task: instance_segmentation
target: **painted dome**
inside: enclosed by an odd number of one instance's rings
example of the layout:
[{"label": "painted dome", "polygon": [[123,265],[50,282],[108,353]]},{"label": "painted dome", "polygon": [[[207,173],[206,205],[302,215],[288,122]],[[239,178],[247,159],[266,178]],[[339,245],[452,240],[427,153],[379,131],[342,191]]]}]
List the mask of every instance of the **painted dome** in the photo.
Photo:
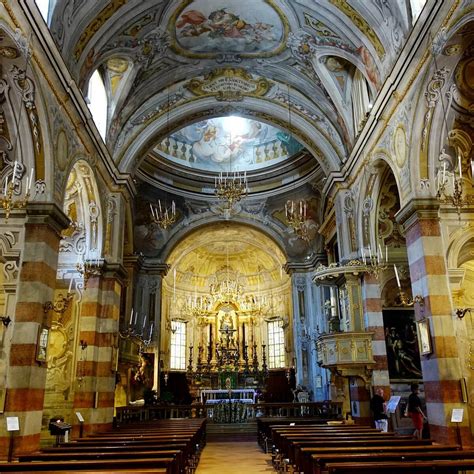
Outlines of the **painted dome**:
[{"label": "painted dome", "polygon": [[167,137],[155,147],[155,152],[170,160],[194,169],[219,172],[252,170],[256,170],[283,161],[303,149],[302,145],[289,134],[275,127],[262,122],[235,116],[227,116],[201,121],[185,127]]}]

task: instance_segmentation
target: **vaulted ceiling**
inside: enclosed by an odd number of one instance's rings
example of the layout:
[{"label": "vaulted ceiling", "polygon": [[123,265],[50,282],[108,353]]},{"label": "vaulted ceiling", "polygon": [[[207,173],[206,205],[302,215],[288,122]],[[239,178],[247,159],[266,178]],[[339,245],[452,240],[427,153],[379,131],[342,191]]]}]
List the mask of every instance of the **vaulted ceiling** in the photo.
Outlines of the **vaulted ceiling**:
[{"label": "vaulted ceiling", "polygon": [[91,75],[98,68],[104,77],[109,97],[109,120],[107,144],[122,171],[135,170],[143,160],[148,170],[141,173],[146,182],[154,182],[150,167],[160,167],[156,151],[166,136],[190,124],[214,117],[234,115],[253,119],[288,132],[301,144],[324,174],[339,170],[350,150],[355,137],[350,94],[352,77],[356,68],[365,76],[374,97],[392,65],[409,30],[408,12],[405,2],[324,0],[199,0],[167,1],[83,0],[69,1],[57,0],[51,19],[51,30],[73,75],[84,90]]}]

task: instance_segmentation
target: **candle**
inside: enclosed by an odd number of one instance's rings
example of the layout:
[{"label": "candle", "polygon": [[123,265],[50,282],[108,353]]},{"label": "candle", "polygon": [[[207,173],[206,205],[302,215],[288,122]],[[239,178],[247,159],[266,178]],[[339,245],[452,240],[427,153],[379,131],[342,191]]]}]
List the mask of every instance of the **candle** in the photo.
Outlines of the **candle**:
[{"label": "candle", "polygon": [[29,186],[27,186],[28,191],[30,190],[32,185],[33,179],[33,169],[32,167],[30,173]]},{"label": "candle", "polygon": [[134,326],[136,326],[137,321],[138,317],[138,312],[139,311],[135,312],[134,322]]},{"label": "candle", "polygon": [[461,180],[462,178],[462,164],[461,153],[459,150],[458,155],[458,160],[459,176]]},{"label": "candle", "polygon": [[12,179],[13,181],[12,180],[13,184],[15,182],[17,167],[18,167],[18,163],[16,160],[14,163],[13,177]]},{"label": "candle", "polygon": [[366,259],[364,249],[362,246],[361,251],[362,258],[364,265],[366,265]]},{"label": "candle", "polygon": [[8,185],[8,178],[7,176],[5,183],[4,191],[4,195],[7,195]]},{"label": "candle", "polygon": [[385,245],[385,261],[387,264],[388,260],[388,247],[389,246]]},{"label": "candle", "polygon": [[149,340],[150,339],[151,341],[152,337],[154,328],[154,322],[152,322],[150,326]]},{"label": "candle", "polygon": [[446,161],[444,161],[443,164],[443,170],[442,181],[442,185],[443,187],[445,183],[446,171]]},{"label": "candle", "polygon": [[471,160],[471,178],[474,184],[474,160]]},{"label": "candle", "polygon": [[133,320],[133,315],[134,311],[132,306],[130,317],[129,325],[132,326]]},{"label": "candle", "polygon": [[381,246],[379,242],[378,246],[379,252],[379,261],[381,260],[383,256]]},{"label": "candle", "polygon": [[70,294],[72,289],[73,279],[72,277],[71,277],[68,290],[68,294]]},{"label": "candle", "polygon": [[147,315],[145,315],[143,323],[143,329],[145,329],[147,319]]},{"label": "candle", "polygon": [[394,263],[394,270],[397,282],[397,284],[398,288],[402,288],[401,287],[398,271],[396,266]]}]

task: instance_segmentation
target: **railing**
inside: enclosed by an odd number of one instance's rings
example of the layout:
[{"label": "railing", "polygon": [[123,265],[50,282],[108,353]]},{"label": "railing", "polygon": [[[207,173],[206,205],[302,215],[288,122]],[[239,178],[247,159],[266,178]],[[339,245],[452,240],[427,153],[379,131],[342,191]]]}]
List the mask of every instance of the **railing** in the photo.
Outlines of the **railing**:
[{"label": "railing", "polygon": [[[342,413],[342,403],[328,402],[308,402],[304,403],[264,403],[246,404],[246,407],[249,412],[249,419],[261,417],[320,417],[323,419],[337,419],[341,417]],[[125,423],[135,421],[144,421],[156,419],[185,418],[204,418],[208,417],[212,420],[212,415],[215,405],[209,405],[198,403],[191,405],[167,405],[145,406],[133,406],[117,407],[116,412],[116,417],[117,423]]]}]

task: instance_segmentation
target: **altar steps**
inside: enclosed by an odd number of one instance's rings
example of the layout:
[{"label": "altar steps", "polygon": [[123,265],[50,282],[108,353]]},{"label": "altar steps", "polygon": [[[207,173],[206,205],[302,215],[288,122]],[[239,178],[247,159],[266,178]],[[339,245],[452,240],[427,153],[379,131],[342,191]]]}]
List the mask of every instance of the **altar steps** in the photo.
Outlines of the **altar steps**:
[{"label": "altar steps", "polygon": [[256,422],[236,423],[229,424],[208,422],[207,425],[207,442],[257,442],[257,426]]}]

